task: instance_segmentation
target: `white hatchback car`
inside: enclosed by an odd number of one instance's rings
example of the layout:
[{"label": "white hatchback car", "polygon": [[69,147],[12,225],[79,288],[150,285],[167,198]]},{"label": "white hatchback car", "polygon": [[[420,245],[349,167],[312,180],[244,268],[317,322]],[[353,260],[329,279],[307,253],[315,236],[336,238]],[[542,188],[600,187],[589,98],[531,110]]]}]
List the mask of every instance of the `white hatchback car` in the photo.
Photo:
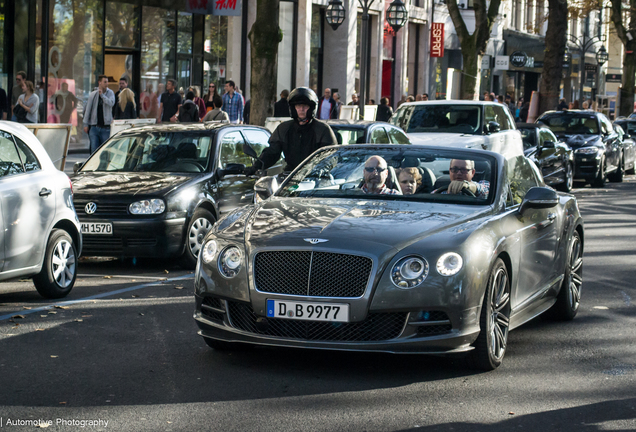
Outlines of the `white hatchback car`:
[{"label": "white hatchback car", "polygon": [[493,151],[505,155],[523,155],[523,141],[520,133],[516,128],[514,120],[508,108],[500,103],[491,102],[460,100],[437,100],[433,101],[414,102],[402,104],[391,118],[390,123],[400,127],[406,132],[413,144],[421,144],[440,145],[467,148],[476,148]]},{"label": "white hatchback car", "polygon": [[21,277],[32,277],[37,290],[44,298],[62,298],[70,292],[76,280],[78,259],[82,248],[82,239],[79,221],[73,206],[72,185],[67,175],[55,168],[49,156],[36,137],[24,125],[0,120],[0,281]]}]

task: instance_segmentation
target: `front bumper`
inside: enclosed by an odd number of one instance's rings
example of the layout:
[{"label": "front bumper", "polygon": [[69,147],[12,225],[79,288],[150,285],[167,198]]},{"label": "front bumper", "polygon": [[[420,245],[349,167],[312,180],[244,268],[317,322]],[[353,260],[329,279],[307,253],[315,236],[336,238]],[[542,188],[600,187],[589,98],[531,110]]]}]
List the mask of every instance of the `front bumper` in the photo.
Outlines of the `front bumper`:
[{"label": "front bumper", "polygon": [[143,257],[160,258],[165,258],[179,255],[183,252],[185,243],[184,238],[186,226],[186,218],[168,219],[116,219],[87,218],[80,219],[80,223],[104,222],[112,223],[113,229],[112,235],[97,235],[83,234],[83,256]]},{"label": "front bumper", "polygon": [[597,177],[600,167],[600,163],[601,159],[600,156],[594,154],[590,155],[583,155],[575,154],[575,162],[574,179],[577,180],[591,181]]},{"label": "front bumper", "polygon": [[[370,311],[363,321],[346,323],[318,322],[268,318],[256,315],[250,303],[207,296],[203,297],[195,294],[196,306],[194,317],[200,330],[199,334],[204,337],[227,342],[271,346],[350,351],[425,354],[450,354],[466,352],[472,350],[472,344],[479,334],[479,328],[474,326],[461,329],[461,317],[441,311],[432,311],[426,321],[416,319],[414,311]],[[465,311],[473,315],[477,311]]]}]

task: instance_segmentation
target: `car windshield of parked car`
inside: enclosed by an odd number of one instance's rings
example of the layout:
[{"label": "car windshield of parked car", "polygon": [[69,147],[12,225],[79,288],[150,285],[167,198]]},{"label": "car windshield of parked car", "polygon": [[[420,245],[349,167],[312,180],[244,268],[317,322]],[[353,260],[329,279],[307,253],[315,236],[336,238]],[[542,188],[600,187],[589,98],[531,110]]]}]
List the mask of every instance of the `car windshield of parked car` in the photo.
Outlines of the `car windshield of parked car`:
[{"label": "car windshield of parked car", "polygon": [[119,172],[177,172],[198,173],[206,170],[212,145],[212,137],[208,134],[188,132],[139,132],[121,134],[110,140],[97,151],[82,167],[81,172],[94,171]]},{"label": "car windshield of parked car", "polygon": [[617,122],[615,123],[621,127],[622,127],[623,131],[632,136],[636,135],[636,122]]},{"label": "car windshield of parked car", "polygon": [[592,114],[587,114],[559,113],[561,114],[547,115],[541,118],[537,121],[544,124],[547,126],[557,135],[586,134],[599,134],[599,125],[596,117]]},{"label": "car windshield of parked car", "polygon": [[[368,147],[369,148],[354,147],[330,148],[317,152],[308,160],[281,186],[276,195],[282,197],[312,197],[349,198],[440,202],[482,205],[491,201],[493,194],[489,192],[494,187],[495,161],[492,157],[454,150],[444,151],[437,151],[425,149]],[[454,189],[448,187],[452,180],[456,182]]]},{"label": "car windshield of parked car", "polygon": [[336,137],[338,144],[349,144],[364,143],[364,129],[358,128],[350,128],[339,126],[330,125]]},{"label": "car windshield of parked car", "polygon": [[478,134],[482,134],[481,106],[463,105],[444,105],[424,104],[422,105],[415,105],[407,122],[407,133],[430,132],[451,133]]},{"label": "car windshield of parked car", "polygon": [[527,150],[536,146],[536,136],[537,130],[534,128],[519,128],[520,134],[521,132],[524,150]]}]

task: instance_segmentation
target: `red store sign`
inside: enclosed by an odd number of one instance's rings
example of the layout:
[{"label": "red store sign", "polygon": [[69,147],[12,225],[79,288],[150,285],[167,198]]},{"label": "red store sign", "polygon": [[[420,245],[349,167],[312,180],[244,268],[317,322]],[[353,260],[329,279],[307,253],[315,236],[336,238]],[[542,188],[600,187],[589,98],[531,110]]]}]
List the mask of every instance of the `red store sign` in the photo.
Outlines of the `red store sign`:
[{"label": "red store sign", "polygon": [[432,23],[431,30],[431,51],[430,57],[444,57],[444,23]]}]

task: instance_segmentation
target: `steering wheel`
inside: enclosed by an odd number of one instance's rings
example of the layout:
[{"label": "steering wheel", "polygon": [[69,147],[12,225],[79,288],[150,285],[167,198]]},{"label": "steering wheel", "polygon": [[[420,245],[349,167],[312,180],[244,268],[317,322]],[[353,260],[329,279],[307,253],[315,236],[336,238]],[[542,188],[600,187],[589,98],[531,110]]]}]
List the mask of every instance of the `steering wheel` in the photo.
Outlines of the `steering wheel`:
[{"label": "steering wheel", "polygon": [[[473,192],[468,189],[465,189],[465,188],[461,190],[461,194],[464,195],[471,197],[476,198],[476,196]],[[443,193],[441,192],[447,191],[449,186],[448,185],[439,188],[432,192],[435,193]]]}]

